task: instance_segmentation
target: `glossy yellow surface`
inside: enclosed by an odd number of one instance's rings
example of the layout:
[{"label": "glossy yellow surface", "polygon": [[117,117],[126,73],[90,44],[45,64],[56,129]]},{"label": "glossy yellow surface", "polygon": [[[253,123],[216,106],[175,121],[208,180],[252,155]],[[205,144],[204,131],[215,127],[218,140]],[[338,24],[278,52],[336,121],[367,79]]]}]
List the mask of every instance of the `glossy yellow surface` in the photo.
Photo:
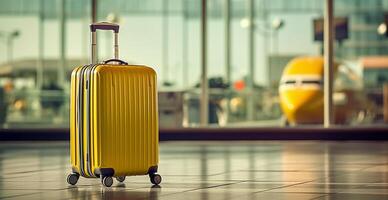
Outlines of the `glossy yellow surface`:
[{"label": "glossy yellow surface", "polygon": [[286,75],[319,75],[323,76],[324,68],[324,62],[322,57],[299,57],[290,61],[287,65],[283,72],[283,76]]},{"label": "glossy yellow surface", "polygon": [[75,123],[76,117],[76,95],[78,91],[76,86],[78,85],[77,76],[81,67],[77,67],[72,71],[71,78],[71,86],[70,107],[70,155],[72,167],[77,169],[77,171],[80,171],[79,164],[79,157],[76,155],[78,151],[78,147],[77,142],[79,141],[78,136],[76,133],[78,128]]},{"label": "glossy yellow surface", "polygon": [[321,123],[323,120],[323,91],[319,90],[310,90],[292,89],[294,90],[283,91],[280,96],[281,107],[285,115],[289,122],[293,124],[304,123]]},{"label": "glossy yellow surface", "polygon": [[292,124],[313,123],[321,123],[323,120],[323,88],[317,84],[304,84],[302,81],[312,79],[321,81],[323,78],[323,59],[320,57],[299,57],[301,58],[296,58],[289,62],[289,63],[284,70],[282,75],[282,79],[295,80],[296,84],[286,85],[281,85],[279,89],[280,104],[287,121]]},{"label": "glossy yellow surface", "polygon": [[[158,119],[156,73],[152,68],[141,66],[125,66],[99,65],[93,72],[90,82],[91,97],[90,102],[90,126],[92,145],[91,152],[92,172],[97,168],[114,168],[115,172],[115,176],[147,174],[149,167],[158,165]],[[71,123],[75,122],[75,108],[73,95],[77,93],[76,84],[77,78],[72,76],[72,88]],[[77,129],[76,125],[71,124],[71,151],[73,156],[77,150],[75,145],[77,137],[75,133]],[[84,154],[86,158],[86,137],[84,133]],[[78,163],[72,159],[73,166],[79,169]],[[84,103],[86,103],[86,88],[84,88]],[[86,108],[83,117],[86,122]],[[85,172],[87,172],[85,162]]]}]

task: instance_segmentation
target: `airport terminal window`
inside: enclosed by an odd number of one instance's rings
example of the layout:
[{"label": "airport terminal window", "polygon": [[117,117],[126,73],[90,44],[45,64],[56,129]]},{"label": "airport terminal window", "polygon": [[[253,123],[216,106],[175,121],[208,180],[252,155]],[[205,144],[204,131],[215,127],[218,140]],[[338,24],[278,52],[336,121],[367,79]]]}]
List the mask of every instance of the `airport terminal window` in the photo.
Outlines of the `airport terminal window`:
[{"label": "airport terminal window", "polygon": [[[305,96],[304,104],[319,106],[318,115],[321,107],[323,79],[322,41],[314,41],[313,21],[323,16],[323,2],[319,0],[290,1],[286,0],[254,0],[254,18],[252,22],[249,17],[248,1],[230,0],[230,36],[229,67],[226,66],[226,21],[224,0],[208,1],[208,44],[207,55],[209,94],[209,126],[281,126],[291,124],[284,121],[288,116],[293,125],[308,123],[303,117],[293,116],[301,110],[290,110],[286,105],[294,102],[293,95]],[[0,122],[3,128],[30,128],[69,127],[69,84],[71,69],[89,62],[89,36],[88,25],[91,19],[91,0],[1,0],[0,5],[0,43]],[[121,24],[120,41],[120,58],[134,64],[145,64],[153,67],[158,73],[160,122],[161,128],[198,127],[200,122],[200,83],[201,71],[200,32],[201,0],[143,0],[127,1],[123,0],[105,1],[98,0],[97,21],[109,21]],[[335,82],[336,102],[342,102],[342,108],[353,115],[365,110],[375,114],[373,120],[359,121],[344,120],[337,122],[346,125],[358,123],[378,124],[383,122],[382,111],[383,85],[388,83],[388,55],[386,34],[377,32],[378,26],[384,22],[384,14],[388,12],[388,0],[365,1],[361,0],[335,0],[335,15],[348,18],[348,37],[335,43],[336,62],[340,65],[346,65],[348,69],[337,68]],[[110,33],[100,33],[98,37],[98,54],[101,61],[112,57],[112,41]],[[313,124],[321,124],[322,119],[317,117]],[[253,42],[248,36],[253,29]],[[357,105],[368,105],[367,109]]]}]

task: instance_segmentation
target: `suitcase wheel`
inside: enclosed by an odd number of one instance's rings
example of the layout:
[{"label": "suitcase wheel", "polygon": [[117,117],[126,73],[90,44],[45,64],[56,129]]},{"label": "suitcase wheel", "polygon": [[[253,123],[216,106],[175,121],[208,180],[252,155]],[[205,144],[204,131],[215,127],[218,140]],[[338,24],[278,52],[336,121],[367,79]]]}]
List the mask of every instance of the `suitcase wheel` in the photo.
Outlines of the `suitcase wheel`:
[{"label": "suitcase wheel", "polygon": [[151,183],[155,185],[159,185],[161,183],[162,179],[162,177],[158,174],[151,174],[149,175]]},{"label": "suitcase wheel", "polygon": [[111,187],[113,183],[113,178],[110,176],[106,176],[102,178],[101,181],[103,185],[107,187]]},{"label": "suitcase wheel", "polygon": [[67,177],[67,180],[68,184],[74,185],[78,182],[79,176],[78,174],[72,173],[73,174],[69,174]]},{"label": "suitcase wheel", "polygon": [[116,177],[116,180],[119,182],[124,182],[126,177],[124,176],[118,176],[120,177]]}]

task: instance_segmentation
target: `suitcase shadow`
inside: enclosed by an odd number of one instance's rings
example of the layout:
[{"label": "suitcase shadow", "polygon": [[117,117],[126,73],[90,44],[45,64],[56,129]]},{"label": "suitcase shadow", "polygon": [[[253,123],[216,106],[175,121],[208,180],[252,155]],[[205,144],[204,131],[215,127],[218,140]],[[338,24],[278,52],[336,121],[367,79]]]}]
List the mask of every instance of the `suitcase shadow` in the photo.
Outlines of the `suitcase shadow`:
[{"label": "suitcase shadow", "polygon": [[157,185],[150,187],[148,192],[146,191],[140,191],[130,190],[128,187],[129,191],[125,189],[125,183],[121,183],[111,188],[102,188],[98,190],[97,189],[93,190],[84,190],[80,188],[76,187],[74,187],[69,190],[71,199],[91,199],[95,200],[116,199],[124,200],[143,199],[157,200],[159,199],[159,195],[161,191],[161,186]]}]

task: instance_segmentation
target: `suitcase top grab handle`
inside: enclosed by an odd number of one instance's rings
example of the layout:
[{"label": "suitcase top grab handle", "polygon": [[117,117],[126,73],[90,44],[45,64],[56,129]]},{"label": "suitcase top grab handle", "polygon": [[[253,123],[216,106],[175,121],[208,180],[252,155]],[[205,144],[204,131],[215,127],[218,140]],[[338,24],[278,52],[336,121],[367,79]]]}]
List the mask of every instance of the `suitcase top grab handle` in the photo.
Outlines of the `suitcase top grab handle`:
[{"label": "suitcase top grab handle", "polygon": [[91,50],[91,62],[92,64],[96,64],[97,62],[97,39],[96,30],[112,30],[114,33],[114,59],[118,59],[119,55],[118,45],[118,41],[119,25],[117,24],[105,22],[97,22],[99,23],[94,23],[90,25],[91,37],[91,41],[92,45]]},{"label": "suitcase top grab handle", "polygon": [[111,62],[117,62],[121,64],[122,65],[128,65],[128,63],[122,60],[118,59],[110,59],[102,62],[105,64],[107,64]]}]

